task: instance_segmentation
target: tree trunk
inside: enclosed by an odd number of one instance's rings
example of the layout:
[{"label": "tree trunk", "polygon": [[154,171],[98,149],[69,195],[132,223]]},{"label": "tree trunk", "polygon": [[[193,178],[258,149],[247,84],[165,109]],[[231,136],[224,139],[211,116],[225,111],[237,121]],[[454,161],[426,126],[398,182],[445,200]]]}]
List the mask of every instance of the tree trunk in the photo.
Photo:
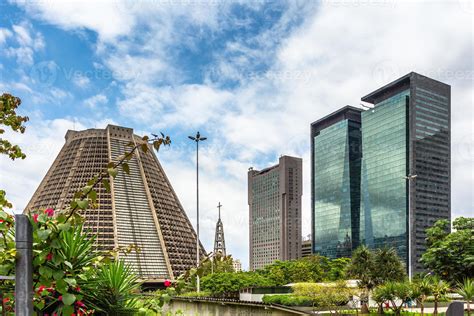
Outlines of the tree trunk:
[{"label": "tree trunk", "polygon": [[439,300],[435,299],[434,304],[434,310],[433,315],[437,316],[438,314],[438,301]]},{"label": "tree trunk", "polygon": [[368,305],[367,303],[363,303],[361,307],[361,313],[364,314],[369,314],[369,310]]},{"label": "tree trunk", "polygon": [[382,303],[378,305],[378,314],[382,315],[384,314],[383,307],[383,303]]},{"label": "tree trunk", "polygon": [[471,312],[470,314],[470,302],[471,301],[467,300],[467,310],[468,316],[470,316]]},{"label": "tree trunk", "polygon": [[424,303],[420,303],[421,312],[421,316],[424,316]]}]

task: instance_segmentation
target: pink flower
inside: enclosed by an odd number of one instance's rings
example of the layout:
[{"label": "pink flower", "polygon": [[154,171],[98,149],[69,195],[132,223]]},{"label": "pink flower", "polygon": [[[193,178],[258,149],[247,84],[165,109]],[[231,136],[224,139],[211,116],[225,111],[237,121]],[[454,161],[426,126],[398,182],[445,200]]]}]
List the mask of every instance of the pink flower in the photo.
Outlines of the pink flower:
[{"label": "pink flower", "polygon": [[171,286],[171,281],[169,280],[165,280],[164,282],[164,286],[167,287]]},{"label": "pink flower", "polygon": [[80,290],[82,289],[78,286],[74,289],[78,292],[82,291]]},{"label": "pink flower", "polygon": [[46,255],[46,260],[49,261],[51,261],[53,257],[53,254],[52,253],[48,253],[47,257]]},{"label": "pink flower", "polygon": [[62,301],[62,296],[61,294],[58,298],[59,301]]},{"label": "pink flower", "polygon": [[76,305],[80,307],[84,307],[85,305],[82,301],[78,301],[77,300]]},{"label": "pink flower", "polygon": [[33,219],[35,223],[38,223],[38,218],[39,214],[33,214]]},{"label": "pink flower", "polygon": [[50,208],[47,209],[43,212],[46,214],[50,217],[54,216],[54,210]]},{"label": "pink flower", "polygon": [[2,219],[0,219],[0,223],[3,223],[5,221]]}]

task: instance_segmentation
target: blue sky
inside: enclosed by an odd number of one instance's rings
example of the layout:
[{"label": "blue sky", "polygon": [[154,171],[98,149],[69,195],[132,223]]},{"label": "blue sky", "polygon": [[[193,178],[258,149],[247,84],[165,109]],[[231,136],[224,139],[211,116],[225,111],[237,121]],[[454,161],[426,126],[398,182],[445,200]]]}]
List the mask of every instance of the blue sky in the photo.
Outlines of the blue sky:
[{"label": "blue sky", "polygon": [[347,104],[359,106],[361,96],[411,71],[416,71],[452,85],[453,99],[453,214],[472,215],[474,174],[473,107],[473,26],[474,12],[471,2],[462,0],[436,1],[355,0],[351,1],[207,0],[102,0],[98,1],[2,0],[0,4],[0,89],[23,98],[22,113],[31,117],[26,134],[10,136],[25,148],[28,160],[13,163],[2,157],[0,182],[19,212],[24,207],[62,146],[66,129],[101,128],[110,123],[131,127],[139,134],[162,131],[172,136],[174,146],[159,153],[159,157],[192,222],[194,223],[194,148],[186,137],[198,130],[209,138],[202,148],[202,239],[207,248],[211,249],[219,200],[223,205],[222,214],[228,250],[248,265],[248,212],[246,192],[246,174],[248,167],[262,168],[275,163],[281,154],[296,155],[304,158],[303,235],[310,233],[309,194],[309,123]]}]

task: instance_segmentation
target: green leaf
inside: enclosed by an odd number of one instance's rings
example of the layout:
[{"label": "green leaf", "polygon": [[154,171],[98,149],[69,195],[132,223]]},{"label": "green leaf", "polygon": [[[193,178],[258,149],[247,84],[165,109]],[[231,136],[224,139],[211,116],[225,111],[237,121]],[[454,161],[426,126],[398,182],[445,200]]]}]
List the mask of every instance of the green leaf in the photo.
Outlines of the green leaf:
[{"label": "green leaf", "polygon": [[40,275],[41,275],[46,278],[51,278],[52,274],[52,270],[48,267],[44,266],[41,266],[39,269],[39,271]]},{"label": "green leaf", "polygon": [[58,227],[58,229],[62,231],[66,231],[70,229],[71,225],[70,223],[62,223],[64,224],[59,224]]},{"label": "green leaf", "polygon": [[108,168],[107,171],[110,176],[114,178],[117,176],[118,172],[116,168]]},{"label": "green leaf", "polygon": [[76,298],[74,294],[67,293],[62,296],[62,300],[65,305],[71,305],[75,302]]},{"label": "green leaf", "polygon": [[70,269],[74,269],[73,268],[72,264],[68,261],[64,261],[64,264],[70,268]]},{"label": "green leaf", "polygon": [[64,223],[66,220],[67,219],[65,215],[61,214],[62,215],[57,216],[57,218],[56,218],[58,223]]},{"label": "green leaf", "polygon": [[92,179],[87,182],[88,187],[89,186],[93,186],[94,184],[97,180],[97,176],[94,176]]},{"label": "green leaf", "polygon": [[46,240],[51,233],[51,230],[47,229],[45,230],[38,230],[37,233],[39,239],[44,241],[45,240]]},{"label": "green leaf", "polygon": [[56,281],[56,289],[59,293],[63,294],[67,293],[68,286],[64,279],[61,278]]},{"label": "green leaf", "polygon": [[48,217],[44,214],[40,214],[37,219],[39,223],[45,223],[48,219]]},{"label": "green leaf", "polygon": [[44,300],[40,300],[37,302],[35,302],[35,305],[37,309],[41,310],[43,309],[45,305],[45,301]]},{"label": "green leaf", "polygon": [[56,281],[61,279],[64,276],[64,272],[60,270],[55,270],[57,271],[54,271],[52,275],[54,280],[56,280]]},{"label": "green leaf", "polygon": [[77,284],[76,280],[73,278],[64,278],[64,281],[68,284],[73,287],[75,287]]},{"label": "green leaf", "polygon": [[65,305],[67,306],[63,306],[62,311],[62,315],[67,316],[69,316],[73,314],[74,312],[74,307],[72,306]]},{"label": "green leaf", "polygon": [[93,202],[95,202],[97,198],[97,192],[95,190],[91,190],[93,191],[90,191],[88,195],[89,197],[92,201]]},{"label": "green leaf", "polygon": [[127,174],[130,174],[130,169],[128,164],[127,163],[123,163],[122,166],[123,171]]},{"label": "green leaf", "polygon": [[107,179],[103,179],[102,182],[103,185],[107,193],[108,191],[109,193],[111,192],[110,185],[109,181]]},{"label": "green leaf", "polygon": [[86,209],[88,207],[89,201],[87,200],[76,200],[78,208],[82,209]]},{"label": "green leaf", "polygon": [[84,187],[83,186],[82,192],[85,194],[89,192],[92,188],[92,185],[88,185]]}]

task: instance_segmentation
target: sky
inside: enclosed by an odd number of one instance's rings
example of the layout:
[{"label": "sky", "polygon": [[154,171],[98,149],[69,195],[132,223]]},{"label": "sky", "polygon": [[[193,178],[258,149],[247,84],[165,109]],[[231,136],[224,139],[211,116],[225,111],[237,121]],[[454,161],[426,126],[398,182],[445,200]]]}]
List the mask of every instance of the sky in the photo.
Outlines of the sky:
[{"label": "sky", "polygon": [[199,131],[209,139],[200,145],[200,217],[201,239],[206,249],[212,250],[218,202],[222,203],[222,216],[228,252],[248,266],[248,230],[247,171],[250,166],[259,169],[276,164],[281,154],[303,157],[303,236],[310,234],[310,123],[346,105],[360,106],[360,97],[414,70],[452,86],[452,212],[454,217],[473,215],[474,176],[473,35],[474,7],[472,1],[320,0],[122,0],[0,0],[0,92],[9,92],[22,99],[20,114],[30,116],[24,135],[6,134],[9,139],[19,144],[27,155],[27,159],[13,162],[0,156],[0,187],[5,190],[17,213],[22,211],[64,143],[64,135],[68,129],[103,128],[110,123],[134,128],[135,134],[144,135],[161,131],[171,136],[173,142],[171,147],[160,150],[158,156],[191,221],[195,224],[195,145],[186,137]]}]

